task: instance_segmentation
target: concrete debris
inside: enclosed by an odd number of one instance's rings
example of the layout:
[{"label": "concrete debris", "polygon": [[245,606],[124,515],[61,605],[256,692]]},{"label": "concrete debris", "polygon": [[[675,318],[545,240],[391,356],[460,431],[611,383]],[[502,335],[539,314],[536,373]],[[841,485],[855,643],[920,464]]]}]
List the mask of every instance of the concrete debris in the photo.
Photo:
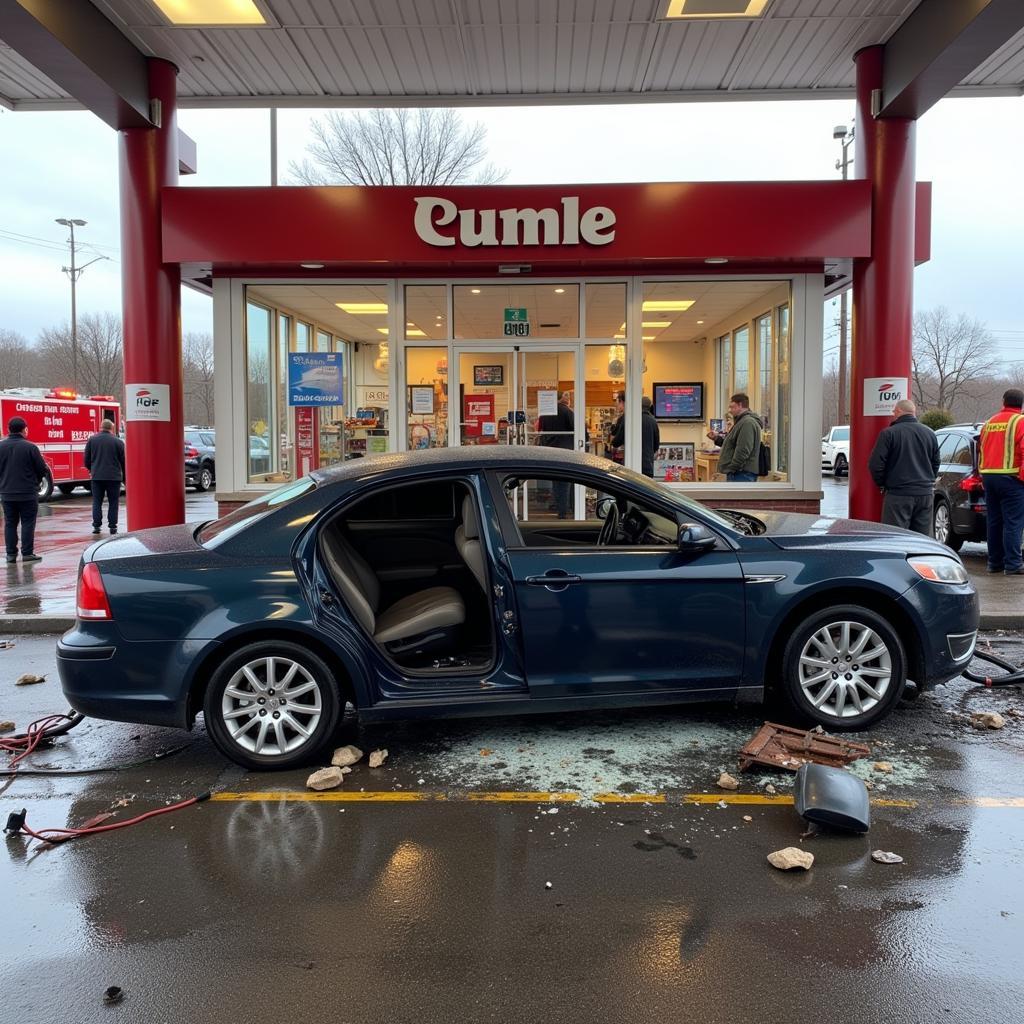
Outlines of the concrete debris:
[{"label": "concrete debris", "polygon": [[812,866],[814,859],[813,854],[795,847],[789,847],[774,852],[767,855],[767,859],[772,866],[780,870],[786,871],[795,869],[806,870]]},{"label": "concrete debris", "polygon": [[744,815],[742,819],[746,822],[750,822],[753,820],[752,816],[748,815]]},{"label": "concrete debris", "polygon": [[306,783],[307,788],[316,791],[323,791],[337,788],[342,784],[344,777],[343,771],[337,765],[318,770],[308,777]]},{"label": "concrete debris", "polygon": [[765,788],[766,794],[771,795],[777,795],[777,790],[772,784],[768,784]]},{"label": "concrete debris", "polygon": [[732,776],[726,772],[722,772],[717,780],[716,785],[720,788],[728,790],[734,790],[738,789],[739,785],[738,781]]},{"label": "concrete debris", "polygon": [[719,800],[716,806],[720,809],[727,809],[728,805],[725,800]]},{"label": "concrete debris", "polygon": [[1005,713],[1007,717],[1020,718],[1024,717],[1024,713],[1019,709],[1015,707],[1010,707],[1006,709]]},{"label": "concrete debris", "polygon": [[479,756],[486,757],[490,756],[494,752],[489,748],[481,748],[479,751]]},{"label": "concrete debris", "polygon": [[45,681],[46,677],[45,675],[38,675],[30,673],[25,673],[18,677],[14,684],[20,686],[41,683]]},{"label": "concrete debris", "polygon": [[893,767],[892,763],[884,761],[873,762],[872,770],[876,772],[889,774],[893,772]]},{"label": "concrete debris", "polygon": [[368,764],[371,769],[381,767],[388,757],[388,751],[385,747],[371,752],[368,760]]},{"label": "concrete debris", "polygon": [[980,730],[991,729],[1002,729],[1005,725],[1005,719],[997,712],[973,712],[970,721],[972,726],[976,729]]},{"label": "concrete debris", "polygon": [[331,765],[335,767],[344,768],[356,764],[363,756],[363,752],[358,748],[353,745],[346,745],[335,750],[331,760]]},{"label": "concrete debris", "polygon": [[545,884],[545,888],[550,890],[553,886],[552,882],[546,880]]},{"label": "concrete debris", "polygon": [[904,858],[896,853],[880,850],[874,850],[871,855],[873,861],[884,864],[896,864],[903,863]]},{"label": "concrete debris", "polygon": [[16,728],[16,722],[9,720],[0,721],[0,734],[11,732]]},{"label": "concrete debris", "polygon": [[353,770],[351,766],[341,766],[341,770],[344,775],[351,774]]}]

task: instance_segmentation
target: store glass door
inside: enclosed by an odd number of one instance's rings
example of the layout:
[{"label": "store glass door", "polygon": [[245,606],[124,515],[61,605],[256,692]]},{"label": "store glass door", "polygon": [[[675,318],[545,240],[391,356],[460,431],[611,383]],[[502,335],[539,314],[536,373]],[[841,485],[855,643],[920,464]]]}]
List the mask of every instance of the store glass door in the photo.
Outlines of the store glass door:
[{"label": "store glass door", "polygon": [[[453,417],[449,443],[456,445],[535,445],[580,452],[586,443],[583,416],[577,413],[580,347],[577,343],[554,346],[458,346],[455,353],[458,389],[458,417]],[[578,497],[571,486],[557,481],[531,481],[516,492],[513,501],[515,513],[522,520],[578,518]]]}]

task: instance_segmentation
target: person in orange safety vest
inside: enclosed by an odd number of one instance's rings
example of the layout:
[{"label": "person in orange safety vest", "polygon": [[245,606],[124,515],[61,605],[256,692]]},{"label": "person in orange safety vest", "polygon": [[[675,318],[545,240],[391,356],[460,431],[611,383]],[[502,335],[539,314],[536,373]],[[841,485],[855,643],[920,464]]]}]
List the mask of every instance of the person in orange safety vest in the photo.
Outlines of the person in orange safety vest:
[{"label": "person in orange safety vest", "polygon": [[986,499],[988,558],[988,572],[993,573],[1002,572],[1006,575],[1024,575],[1022,563],[1022,537],[1024,527],[1024,391],[1012,387],[1003,394],[1003,409],[985,423],[981,430],[979,444],[979,467]]}]

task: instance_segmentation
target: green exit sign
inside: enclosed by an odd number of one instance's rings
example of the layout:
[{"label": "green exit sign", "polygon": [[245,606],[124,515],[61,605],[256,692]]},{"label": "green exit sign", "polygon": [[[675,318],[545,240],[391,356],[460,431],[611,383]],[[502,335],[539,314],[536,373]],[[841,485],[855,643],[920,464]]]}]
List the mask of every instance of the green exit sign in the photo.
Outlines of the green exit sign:
[{"label": "green exit sign", "polygon": [[504,312],[504,336],[529,337],[530,327],[526,308],[505,307]]}]

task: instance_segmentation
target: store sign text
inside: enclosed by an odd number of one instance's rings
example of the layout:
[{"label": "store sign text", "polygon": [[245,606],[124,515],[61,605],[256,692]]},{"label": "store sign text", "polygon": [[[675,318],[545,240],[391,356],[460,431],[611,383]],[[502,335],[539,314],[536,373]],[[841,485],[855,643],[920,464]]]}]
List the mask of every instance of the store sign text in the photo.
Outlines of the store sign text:
[{"label": "store sign text", "polygon": [[[610,244],[615,238],[616,214],[606,206],[592,206],[580,213],[578,196],[561,197],[561,208],[523,209],[459,209],[452,201],[438,197],[416,197],[415,230],[420,239],[430,245],[441,247],[454,247],[457,242],[466,247],[489,246],[515,247],[589,244],[597,246]],[[449,233],[442,233],[439,229],[454,225],[457,219],[459,225]]]},{"label": "store sign text", "polygon": [[893,408],[897,401],[907,398],[909,389],[909,382],[907,378],[885,377],[883,378],[865,378],[863,390],[864,407],[863,414],[867,416],[892,416]]}]

